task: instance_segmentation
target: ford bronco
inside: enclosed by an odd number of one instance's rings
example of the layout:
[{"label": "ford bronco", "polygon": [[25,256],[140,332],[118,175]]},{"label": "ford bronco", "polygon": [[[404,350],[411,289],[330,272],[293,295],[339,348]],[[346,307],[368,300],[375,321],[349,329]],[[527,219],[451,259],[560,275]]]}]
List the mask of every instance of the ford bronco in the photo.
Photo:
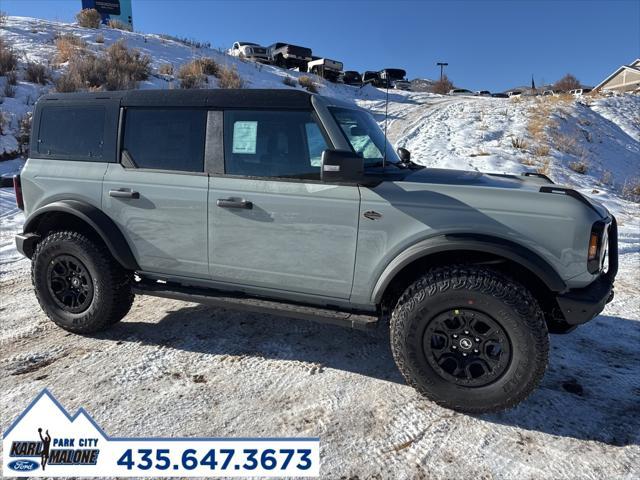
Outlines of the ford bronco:
[{"label": "ford bronco", "polygon": [[40,98],[35,109],[30,155],[21,174],[14,179],[17,202],[25,212],[24,231],[16,237],[18,250],[32,260],[32,280],[39,305],[55,324],[71,332],[89,334],[109,327],[125,317],[137,293],[364,328],[388,324],[392,354],[407,382],[436,403],[463,412],[491,412],[517,405],[537,386],[546,368],[549,345],[548,332],[565,333],[595,317],[612,297],[617,265],[617,222],[604,206],[539,174],[508,175],[426,168],[412,162],[408,150],[393,151],[371,115],[353,104],[300,91],[280,90],[168,90],[53,94]]}]

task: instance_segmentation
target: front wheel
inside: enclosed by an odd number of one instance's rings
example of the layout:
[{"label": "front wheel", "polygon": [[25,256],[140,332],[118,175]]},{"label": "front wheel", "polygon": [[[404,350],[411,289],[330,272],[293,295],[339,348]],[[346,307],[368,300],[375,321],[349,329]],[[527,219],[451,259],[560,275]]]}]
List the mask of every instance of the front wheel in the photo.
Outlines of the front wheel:
[{"label": "front wheel", "polygon": [[514,406],[526,398],[540,382],[547,365],[549,343],[546,325],[539,304],[523,286],[492,270],[470,266],[436,268],[415,282],[404,292],[393,311],[391,321],[391,346],[396,364],[408,383],[424,395],[442,406],[466,413],[483,413],[500,411]]},{"label": "front wheel", "polygon": [[76,333],[87,334],[102,330],[119,321],[127,314],[132,305],[134,297],[131,289],[130,276],[113,258],[103,244],[93,241],[81,233],[70,231],[60,231],[49,234],[37,245],[32,262],[32,280],[37,298],[42,308],[51,320],[63,329]]}]

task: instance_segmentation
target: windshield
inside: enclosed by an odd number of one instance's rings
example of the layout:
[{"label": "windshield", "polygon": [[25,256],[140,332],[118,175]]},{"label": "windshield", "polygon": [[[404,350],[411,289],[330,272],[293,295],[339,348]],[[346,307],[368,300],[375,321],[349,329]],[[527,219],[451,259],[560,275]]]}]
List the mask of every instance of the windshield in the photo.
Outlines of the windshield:
[{"label": "windshield", "polygon": [[383,152],[386,146],[387,152],[386,161],[390,163],[399,163],[399,159],[390,144],[386,143],[384,134],[371,115],[364,111],[346,108],[332,107],[328,108],[340,126],[343,133],[350,144],[354,152],[363,158],[365,167],[372,167],[382,165],[384,158]]}]

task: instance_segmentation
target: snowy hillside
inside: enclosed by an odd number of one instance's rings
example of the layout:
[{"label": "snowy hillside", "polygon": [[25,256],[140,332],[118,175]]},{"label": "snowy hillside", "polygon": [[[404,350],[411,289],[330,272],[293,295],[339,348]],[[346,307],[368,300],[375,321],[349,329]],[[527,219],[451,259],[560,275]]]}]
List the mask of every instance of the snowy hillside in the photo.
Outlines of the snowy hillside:
[{"label": "snowy hillside", "polygon": [[[204,307],[172,300],[138,297],[128,318],[110,332],[94,337],[69,336],[46,319],[33,295],[28,262],[15,251],[14,236],[24,221],[11,189],[0,188],[0,286],[3,321],[0,336],[1,423],[6,426],[41,388],[49,385],[58,399],[73,409],[84,405],[111,435],[198,436],[321,436],[323,476],[334,478],[616,478],[639,478],[640,441],[637,425],[640,385],[638,362],[640,310],[640,96],[591,99],[448,97],[426,93],[393,91],[389,95],[387,134],[394,145],[409,149],[415,162],[428,166],[513,173],[536,170],[600,200],[617,215],[620,226],[620,271],[616,283],[616,298],[599,317],[567,336],[552,336],[550,366],[539,389],[517,409],[497,415],[465,416],[436,407],[403,383],[392,361],[384,328],[370,334],[305,322]],[[91,30],[76,25],[10,16],[0,30],[0,37],[19,55],[18,76],[13,96],[3,96],[7,77],[0,77],[0,111],[4,121],[0,141],[0,158],[18,155],[21,126],[39,96],[53,88],[53,81],[67,70],[66,62],[55,67],[56,36],[69,33],[82,38],[92,52],[100,53],[119,40],[151,57],[151,75],[138,88],[179,88],[174,74],[159,73],[169,63],[175,70],[195,58],[212,57],[219,65],[234,66],[247,88],[302,88],[294,79],[309,75],[246,62],[209,48],[199,48],[165,36],[107,29]],[[384,127],[385,91],[332,84],[313,77],[320,94],[352,101],[374,113],[376,120]],[[44,86],[25,81],[25,70],[31,61],[47,65],[51,78]],[[0,174],[21,168],[23,159],[0,161]],[[208,88],[216,88],[219,80],[209,75]],[[294,87],[282,83],[291,76]]]}]

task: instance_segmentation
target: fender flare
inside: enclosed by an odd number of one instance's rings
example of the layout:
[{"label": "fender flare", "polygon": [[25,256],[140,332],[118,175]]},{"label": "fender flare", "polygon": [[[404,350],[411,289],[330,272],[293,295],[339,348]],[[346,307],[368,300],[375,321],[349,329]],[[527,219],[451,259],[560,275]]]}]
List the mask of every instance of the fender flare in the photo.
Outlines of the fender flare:
[{"label": "fender flare", "polygon": [[101,238],[114,258],[127,270],[139,270],[139,267],[126,239],[114,221],[98,208],[85,202],[74,200],[61,200],[46,205],[33,212],[26,221],[23,230],[24,234],[37,232],[38,225],[45,215],[58,212],[73,215],[91,227]]},{"label": "fender flare", "polygon": [[514,262],[525,268],[535,275],[553,292],[561,293],[567,291],[567,285],[551,265],[539,255],[531,250],[515,242],[501,238],[488,235],[474,234],[447,234],[420,241],[401,252],[385,268],[377,281],[372,294],[372,300],[377,304],[381,303],[384,292],[395,276],[405,267],[417,260],[433,254],[463,250],[490,253]]}]

